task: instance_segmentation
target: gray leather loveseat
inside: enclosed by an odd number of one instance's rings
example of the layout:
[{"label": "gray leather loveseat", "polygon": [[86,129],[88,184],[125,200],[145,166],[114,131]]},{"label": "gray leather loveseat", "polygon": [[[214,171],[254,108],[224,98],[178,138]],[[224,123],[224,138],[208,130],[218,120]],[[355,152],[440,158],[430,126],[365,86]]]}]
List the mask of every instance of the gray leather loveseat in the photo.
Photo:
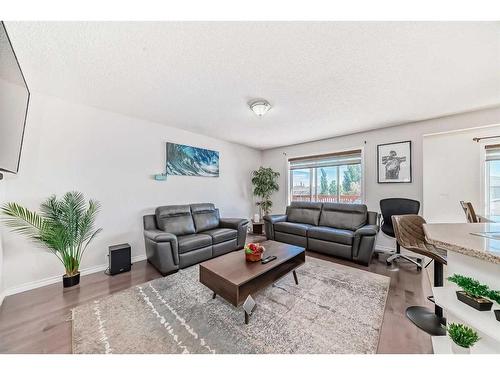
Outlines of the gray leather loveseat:
[{"label": "gray leather loveseat", "polygon": [[244,247],[245,243],[248,223],[248,219],[220,218],[218,209],[211,203],[164,206],[157,208],[154,215],[147,215],[143,216],[145,242],[147,259],[163,275],[168,274],[197,263]]},{"label": "gray leather loveseat", "polygon": [[377,220],[377,213],[368,211],[366,205],[358,204],[323,203],[299,202],[293,202],[287,207],[285,215],[268,215],[264,217],[266,237],[270,239],[303,247],[310,250],[351,260],[364,265],[369,265],[373,254],[376,236],[378,231]]}]

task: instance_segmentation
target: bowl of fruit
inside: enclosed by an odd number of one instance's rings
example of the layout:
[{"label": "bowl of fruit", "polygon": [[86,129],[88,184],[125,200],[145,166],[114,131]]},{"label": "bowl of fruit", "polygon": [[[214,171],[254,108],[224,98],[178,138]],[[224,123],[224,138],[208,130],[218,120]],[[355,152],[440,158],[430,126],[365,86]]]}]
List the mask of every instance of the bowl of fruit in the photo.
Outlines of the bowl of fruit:
[{"label": "bowl of fruit", "polygon": [[245,246],[244,250],[246,259],[246,261],[252,262],[256,262],[261,260],[262,259],[262,255],[265,250],[266,249],[262,246],[258,244],[252,243],[250,243]]}]

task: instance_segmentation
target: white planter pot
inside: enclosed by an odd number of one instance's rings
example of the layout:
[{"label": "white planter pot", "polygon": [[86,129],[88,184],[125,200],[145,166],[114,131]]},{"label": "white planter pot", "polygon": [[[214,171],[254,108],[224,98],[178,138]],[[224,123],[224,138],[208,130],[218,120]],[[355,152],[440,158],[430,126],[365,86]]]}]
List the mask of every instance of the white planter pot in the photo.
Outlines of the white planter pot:
[{"label": "white planter pot", "polygon": [[470,348],[465,348],[458,345],[454,342],[452,340],[451,345],[452,353],[457,354],[470,354]]},{"label": "white planter pot", "polygon": [[253,220],[256,224],[257,223],[260,221],[260,215],[258,214],[254,214]]}]

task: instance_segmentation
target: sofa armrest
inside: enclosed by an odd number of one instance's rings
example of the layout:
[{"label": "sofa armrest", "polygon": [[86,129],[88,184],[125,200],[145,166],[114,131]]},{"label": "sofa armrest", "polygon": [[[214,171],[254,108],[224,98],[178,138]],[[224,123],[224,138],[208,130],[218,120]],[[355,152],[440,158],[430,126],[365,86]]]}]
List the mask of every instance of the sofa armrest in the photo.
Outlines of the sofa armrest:
[{"label": "sofa armrest", "polygon": [[177,247],[177,236],[173,234],[159,230],[144,230],[144,234],[145,238],[147,238],[155,242],[171,242],[175,243],[175,247]]},{"label": "sofa armrest", "polygon": [[245,245],[247,233],[247,229],[249,222],[247,219],[235,218],[221,218],[219,221],[219,226],[223,228],[228,228],[237,230],[237,248],[240,249],[244,247]]},{"label": "sofa armrest", "polygon": [[376,236],[378,232],[379,228],[377,225],[369,224],[360,228],[354,232],[354,238],[352,252],[353,259],[357,262],[366,266],[369,265],[373,254],[376,240]]},{"label": "sofa armrest", "polygon": [[145,248],[148,261],[156,267],[160,272],[164,276],[170,273],[177,271],[179,267],[178,241],[176,235],[156,229],[152,229],[150,230],[144,230]]},{"label": "sofa armrest", "polygon": [[219,221],[219,226],[223,228],[237,229],[242,226],[248,225],[249,222],[248,219],[234,218],[221,218]]},{"label": "sofa armrest", "polygon": [[366,225],[360,228],[355,231],[354,235],[359,237],[362,236],[373,236],[377,234],[379,229],[380,228],[376,225],[368,224],[370,225]]},{"label": "sofa armrest", "polygon": [[275,215],[266,215],[263,217],[265,230],[266,238],[269,240],[274,240],[274,224],[279,222],[283,222],[287,221],[287,215],[285,214],[277,214]]},{"label": "sofa armrest", "polygon": [[277,214],[275,215],[265,215],[263,219],[264,219],[264,221],[274,224],[278,222],[282,222],[287,221],[287,215],[285,214]]}]

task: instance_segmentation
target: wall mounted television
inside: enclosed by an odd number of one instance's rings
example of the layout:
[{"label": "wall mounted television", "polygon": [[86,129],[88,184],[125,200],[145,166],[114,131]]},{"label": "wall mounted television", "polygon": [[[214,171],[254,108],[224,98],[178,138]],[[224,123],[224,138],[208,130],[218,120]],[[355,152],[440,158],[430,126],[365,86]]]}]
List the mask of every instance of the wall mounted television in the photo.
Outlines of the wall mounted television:
[{"label": "wall mounted television", "polygon": [[29,91],[6,29],[4,23],[0,21],[0,178],[2,170],[4,172],[18,173],[19,169],[20,159],[30,95]]}]

